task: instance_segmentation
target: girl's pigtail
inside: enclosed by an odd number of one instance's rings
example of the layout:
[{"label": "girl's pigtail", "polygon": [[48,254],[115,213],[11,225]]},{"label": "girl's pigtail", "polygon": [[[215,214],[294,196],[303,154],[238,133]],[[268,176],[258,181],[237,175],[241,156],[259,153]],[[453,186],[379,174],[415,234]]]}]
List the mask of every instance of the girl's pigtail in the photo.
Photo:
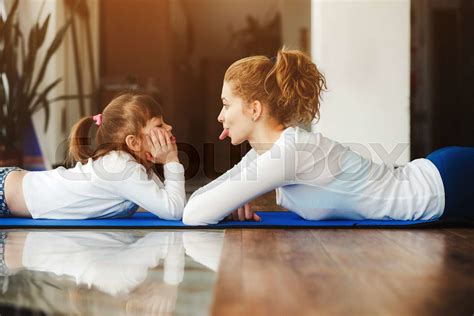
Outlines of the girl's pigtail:
[{"label": "girl's pigtail", "polygon": [[77,162],[86,163],[89,158],[93,156],[94,152],[91,146],[91,139],[89,135],[91,127],[95,122],[92,116],[88,116],[81,119],[72,127],[71,132],[69,138],[69,144],[68,153],[66,161],[68,165],[73,165]]}]

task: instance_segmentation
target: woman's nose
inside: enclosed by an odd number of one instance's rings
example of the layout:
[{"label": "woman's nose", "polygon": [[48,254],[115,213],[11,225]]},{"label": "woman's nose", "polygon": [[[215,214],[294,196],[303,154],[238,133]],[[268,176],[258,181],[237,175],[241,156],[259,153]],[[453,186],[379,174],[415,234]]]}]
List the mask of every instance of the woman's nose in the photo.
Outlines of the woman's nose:
[{"label": "woman's nose", "polygon": [[223,107],[219,114],[218,119],[217,117],[218,122],[223,123],[224,119],[224,109]]}]

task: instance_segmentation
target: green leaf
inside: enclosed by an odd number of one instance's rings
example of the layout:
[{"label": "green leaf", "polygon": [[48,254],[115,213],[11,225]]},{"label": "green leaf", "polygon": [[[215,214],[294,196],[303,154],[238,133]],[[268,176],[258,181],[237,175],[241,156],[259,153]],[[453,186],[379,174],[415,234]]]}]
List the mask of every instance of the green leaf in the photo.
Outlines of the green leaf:
[{"label": "green leaf", "polygon": [[19,69],[24,69],[24,63],[26,54],[26,50],[24,38],[22,33],[20,29],[18,23],[16,26],[16,33],[18,38],[18,42],[20,46],[21,58],[22,63],[21,64],[21,68]]},{"label": "green leaf", "polygon": [[49,23],[51,14],[48,14],[48,15],[42,25],[38,27],[38,42],[41,46],[43,44],[47,33]]},{"label": "green leaf", "polygon": [[13,24],[13,19],[15,18],[15,14],[18,7],[19,1],[20,0],[15,0],[10,11],[7,15],[7,19],[6,19],[4,24],[1,30],[0,37],[4,38],[2,37],[4,36],[3,32],[6,30],[11,29],[11,25]]},{"label": "green leaf", "polygon": [[[39,109],[38,106],[42,103],[44,99],[47,99],[47,96],[49,92],[59,84],[62,80],[61,78],[58,78],[50,84],[38,95],[36,100],[37,100],[29,109],[29,113],[32,114],[38,110]],[[48,102],[47,102],[48,104],[50,103]]]},{"label": "green leaf", "polygon": [[17,9],[18,5],[18,0],[15,0],[13,5],[2,28],[0,35],[0,39],[3,44],[3,50],[0,50],[0,67],[2,67],[1,71],[3,71],[4,66],[9,58],[9,54],[14,48],[12,41],[14,30],[14,23],[15,13]]},{"label": "green leaf", "polygon": [[48,49],[41,65],[40,70],[34,84],[32,89],[28,93],[29,96],[26,102],[30,103],[34,97],[34,94],[44,77],[48,63],[53,55],[57,50],[59,48],[62,41],[66,33],[66,32],[70,25],[72,20],[72,16],[57,32],[55,37],[48,48]]},{"label": "green leaf", "polygon": [[5,23],[5,22],[1,16],[0,18],[0,34],[4,33],[3,32],[4,27]]},{"label": "green leaf", "polygon": [[50,116],[50,107],[48,102],[46,98],[44,98],[42,104],[43,104],[43,108],[45,112],[45,116],[44,131],[46,133],[48,128]]}]

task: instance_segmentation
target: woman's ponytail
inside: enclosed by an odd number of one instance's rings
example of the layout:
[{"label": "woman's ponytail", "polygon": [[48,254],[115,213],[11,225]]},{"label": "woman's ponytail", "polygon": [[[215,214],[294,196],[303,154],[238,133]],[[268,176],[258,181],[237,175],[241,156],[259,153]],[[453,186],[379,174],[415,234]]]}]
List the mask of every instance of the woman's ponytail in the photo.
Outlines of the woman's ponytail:
[{"label": "woman's ponytail", "polygon": [[67,164],[72,165],[77,162],[86,163],[89,158],[93,156],[94,151],[91,147],[91,141],[90,132],[91,126],[95,123],[92,116],[88,116],[81,119],[72,127],[69,139],[68,155],[66,160]]},{"label": "woman's ponytail", "polygon": [[268,82],[275,81],[279,91],[278,95],[273,106],[273,111],[275,115],[280,121],[286,125],[303,124],[309,124],[314,118],[319,119],[319,113],[321,94],[326,88],[326,84],[324,76],[320,73],[316,66],[307,55],[300,51],[294,50],[280,50],[277,55],[275,63],[265,79],[265,88]]}]

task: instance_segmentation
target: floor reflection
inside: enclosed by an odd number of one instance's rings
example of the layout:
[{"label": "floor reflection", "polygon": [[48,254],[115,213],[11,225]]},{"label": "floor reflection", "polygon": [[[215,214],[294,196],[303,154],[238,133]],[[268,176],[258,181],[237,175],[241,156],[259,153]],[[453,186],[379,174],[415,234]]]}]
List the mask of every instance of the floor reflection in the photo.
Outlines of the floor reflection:
[{"label": "floor reflection", "polygon": [[182,314],[203,315],[208,314],[212,293],[212,287],[215,279],[223,241],[223,231],[157,231],[135,230],[104,232],[96,231],[68,230],[70,231],[1,231],[0,254],[0,307],[5,308],[27,310],[49,314],[118,315],[155,315]]}]

